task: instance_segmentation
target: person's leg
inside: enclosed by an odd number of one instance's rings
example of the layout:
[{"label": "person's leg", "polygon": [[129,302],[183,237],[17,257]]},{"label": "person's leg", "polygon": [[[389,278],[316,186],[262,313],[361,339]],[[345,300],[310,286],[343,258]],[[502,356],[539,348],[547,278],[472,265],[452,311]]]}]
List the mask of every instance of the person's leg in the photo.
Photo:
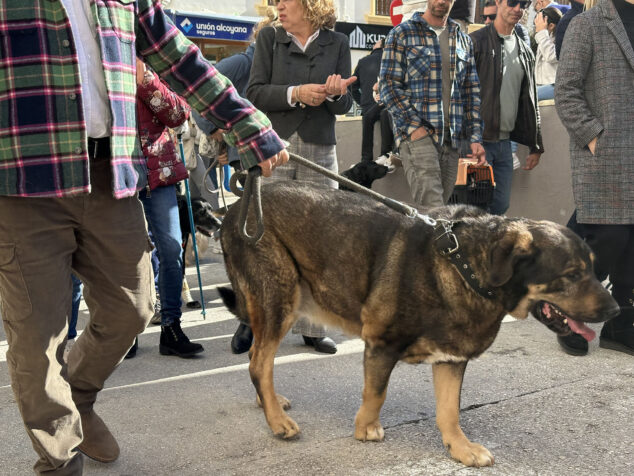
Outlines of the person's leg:
[{"label": "person's leg", "polygon": [[28,435],[39,458],[34,468],[37,473],[49,471],[53,474],[81,474],[82,460],[76,449],[82,440],[82,434],[79,414],[71,396],[71,390],[66,379],[66,368],[63,364],[63,352],[68,332],[67,316],[71,307],[71,269],[72,255],[77,246],[74,229],[76,222],[80,220],[81,198],[64,199],[40,198],[0,197],[0,298],[2,302],[2,318],[8,345],[6,361],[16,401]]},{"label": "person's leg", "polygon": [[[627,301],[621,298],[621,290],[634,287],[634,282],[632,282],[633,256],[628,255],[627,251],[631,237],[631,231],[628,225],[602,225],[577,223],[575,211],[571,217],[567,226],[581,237],[585,241],[595,254],[594,269],[595,274],[601,282],[609,276],[613,287],[613,296],[623,308],[627,308]],[[571,355],[580,356],[586,355],[588,351],[588,342],[580,335],[573,333],[566,336],[558,336],[558,341],[565,352]],[[625,317],[618,316],[603,326],[602,337],[605,344],[608,339],[613,336],[613,323],[619,323],[618,318],[625,319]]]},{"label": "person's leg", "polygon": [[140,196],[144,209],[148,225],[152,232],[159,258],[159,292],[161,303],[161,324],[160,353],[166,355],[173,354],[183,357],[189,357],[204,350],[200,344],[190,342],[183,332],[180,326],[181,310],[181,294],[183,278],[183,252],[181,244],[182,237],[175,188],[171,185],[154,189],[148,197],[143,191]]},{"label": "person's leg", "polygon": [[154,308],[154,287],[150,258],[151,244],[148,237],[142,205],[136,196],[122,199],[113,198],[111,189],[112,175],[109,161],[103,160],[92,164],[93,190],[85,199],[81,226],[77,229],[78,245],[73,257],[72,267],[84,284],[84,298],[90,313],[90,320],[70,352],[68,360],[68,374],[75,402],[80,413],[89,415],[99,392],[108,378],[133,344],[137,334],[143,331],[152,316]]},{"label": "person's leg", "polygon": [[601,266],[609,265],[608,272],[612,286],[612,295],[621,308],[621,313],[617,316],[603,325],[600,336],[600,346],[606,348],[623,352],[634,356],[634,225],[603,225],[606,230],[603,234],[602,242],[600,246],[595,245],[599,251],[594,253],[597,257],[595,264],[601,260]]},{"label": "person's leg", "polygon": [[381,146],[381,155],[387,155],[394,151],[394,138],[392,126],[391,117],[389,112],[386,107],[382,107],[380,115]]},{"label": "person's leg", "polygon": [[513,172],[513,163],[511,145],[510,140],[504,140],[497,142],[483,142],[487,160],[492,167],[496,186],[493,194],[493,198],[489,208],[489,212],[496,215],[502,215],[509,209]]},{"label": "person's leg", "polygon": [[445,145],[439,158],[441,172],[443,192],[443,202],[446,204],[453,192],[455,185],[457,175],[458,167],[459,152],[457,149],[453,149],[450,145]]},{"label": "person's leg", "polygon": [[377,104],[370,106],[362,113],[362,142],[361,161],[370,161],[374,160],[373,149],[375,124],[380,118],[380,112],[381,110]]},{"label": "person's leg", "polygon": [[[338,165],[336,153],[336,147],[333,145],[322,145],[303,142],[297,135],[293,135],[292,137],[290,150],[304,157],[311,157],[314,162],[323,167],[336,173],[338,172]],[[292,333],[302,335],[306,344],[314,347],[317,351],[327,353],[335,353],[337,350],[335,342],[327,336],[323,325],[316,323],[311,323],[307,317],[300,317],[293,327]],[[336,189],[339,185],[333,180],[326,177],[320,173],[304,167],[299,167],[296,172],[296,179],[325,185]]]},{"label": "person's leg", "polygon": [[150,322],[151,324],[155,325],[159,325],[161,322],[161,306],[159,288],[158,288],[160,264],[159,259],[156,247],[151,231],[148,231],[148,235],[151,241],[153,248],[151,252],[151,264],[153,272],[155,292],[155,301],[154,314]]},{"label": "person's leg", "polygon": [[443,188],[438,149],[429,135],[421,139],[413,142],[409,140],[401,141],[399,151],[406,179],[410,187],[411,194],[415,203],[422,206],[441,206],[444,204],[443,197]]},{"label": "person's leg", "polygon": [[152,190],[149,196],[141,191],[140,197],[149,228],[155,245],[159,260],[158,287],[161,303],[162,325],[166,326],[175,321],[180,321],[182,304],[180,294],[182,287],[182,254],[180,222],[178,215],[178,208],[174,186],[163,186]]}]

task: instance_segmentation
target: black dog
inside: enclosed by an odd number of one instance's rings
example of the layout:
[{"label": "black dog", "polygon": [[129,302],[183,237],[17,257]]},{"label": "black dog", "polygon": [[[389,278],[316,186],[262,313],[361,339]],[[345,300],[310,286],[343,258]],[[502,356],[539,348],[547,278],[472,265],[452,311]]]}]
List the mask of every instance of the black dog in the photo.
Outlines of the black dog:
[{"label": "black dog", "polygon": [[[378,164],[373,161],[361,161],[353,166],[353,167],[342,172],[341,175],[367,188],[371,188],[373,181],[384,177],[388,172],[388,167]],[[340,190],[345,190],[352,191],[352,190],[340,184]]]},{"label": "black dog", "polygon": [[[210,238],[213,233],[221,227],[222,223],[213,213],[213,209],[210,203],[205,199],[198,197],[191,200],[193,218],[195,230]],[[182,243],[184,249],[187,245],[191,232],[186,197],[183,195],[177,195],[180,224],[182,235]]]}]

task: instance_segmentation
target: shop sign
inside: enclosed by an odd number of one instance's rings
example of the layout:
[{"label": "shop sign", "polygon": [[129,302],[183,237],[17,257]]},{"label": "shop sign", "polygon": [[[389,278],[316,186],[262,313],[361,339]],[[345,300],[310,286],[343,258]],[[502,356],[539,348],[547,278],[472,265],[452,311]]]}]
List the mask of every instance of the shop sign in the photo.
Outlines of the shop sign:
[{"label": "shop sign", "polygon": [[179,29],[187,36],[193,38],[204,38],[224,40],[245,41],[249,41],[254,26],[253,22],[235,21],[225,19],[176,14],[174,16],[174,22]]},{"label": "shop sign", "polygon": [[348,36],[350,49],[367,50],[371,50],[376,42],[380,39],[386,37],[391,29],[389,26],[341,22],[340,22],[335,23],[335,31],[343,33]]}]

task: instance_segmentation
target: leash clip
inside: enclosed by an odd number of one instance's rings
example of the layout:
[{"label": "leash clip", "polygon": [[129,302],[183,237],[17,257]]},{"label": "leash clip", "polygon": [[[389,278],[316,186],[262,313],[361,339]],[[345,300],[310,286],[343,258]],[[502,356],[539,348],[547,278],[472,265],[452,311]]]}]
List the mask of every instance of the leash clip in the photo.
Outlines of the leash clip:
[{"label": "leash clip", "polygon": [[437,223],[437,221],[429,216],[427,215],[422,214],[418,212],[414,209],[412,207],[412,212],[413,210],[414,214],[409,216],[415,216],[422,220],[428,225],[435,227],[436,227]]},{"label": "leash clip", "polygon": [[443,220],[438,220],[439,224],[436,228],[442,227],[444,232],[440,234],[434,239],[437,241],[441,240],[445,240],[444,246],[441,248],[439,248],[439,253],[444,256],[449,256],[455,253],[459,248],[459,243],[456,236],[452,231],[453,226],[455,222]]}]

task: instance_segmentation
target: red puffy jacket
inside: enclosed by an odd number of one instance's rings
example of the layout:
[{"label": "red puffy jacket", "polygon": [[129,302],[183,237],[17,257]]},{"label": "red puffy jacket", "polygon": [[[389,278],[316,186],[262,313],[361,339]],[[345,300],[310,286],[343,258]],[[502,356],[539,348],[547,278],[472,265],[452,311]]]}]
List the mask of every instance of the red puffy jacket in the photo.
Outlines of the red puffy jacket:
[{"label": "red puffy jacket", "polygon": [[137,123],[143,152],[147,160],[148,176],[148,184],[150,189],[173,184],[188,177],[188,172],[180,157],[168,129],[178,127],[186,121],[190,113],[190,109],[185,100],[169,89],[154,72],[147,70],[142,84],[137,86]]}]

